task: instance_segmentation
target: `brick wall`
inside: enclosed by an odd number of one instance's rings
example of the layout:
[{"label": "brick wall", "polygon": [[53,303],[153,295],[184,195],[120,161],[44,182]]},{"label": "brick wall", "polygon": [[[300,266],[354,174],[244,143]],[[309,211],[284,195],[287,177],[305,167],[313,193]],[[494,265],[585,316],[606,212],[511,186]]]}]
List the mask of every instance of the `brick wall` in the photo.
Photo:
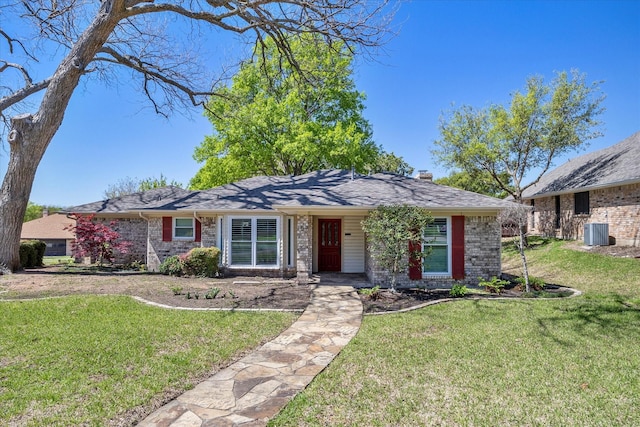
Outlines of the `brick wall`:
[{"label": "brick wall", "polygon": [[[399,287],[414,287],[418,286],[433,287],[445,287],[450,286],[454,283],[463,283],[469,285],[477,285],[479,277],[488,278],[501,275],[501,231],[496,216],[466,216],[464,229],[465,237],[465,277],[461,280],[454,280],[450,277],[435,276],[429,277],[424,277],[420,280],[410,280],[407,273],[402,274],[397,278]],[[386,287],[390,282],[390,274],[377,266],[368,249],[365,253],[365,268],[367,277],[372,284]]]},{"label": "brick wall", "polygon": [[117,264],[125,264],[135,262],[146,263],[146,246],[147,228],[146,221],[141,218],[122,218],[115,220],[115,225],[111,226],[112,219],[100,218],[96,218],[96,221],[100,222],[110,227],[121,235],[121,240],[130,241],[132,245],[126,254],[116,253],[114,261]]},{"label": "brick wall", "polygon": [[201,242],[178,240],[165,242],[162,238],[162,218],[158,217],[148,219],[148,236],[147,259],[147,266],[150,271],[158,271],[159,266],[167,257],[184,253],[195,247],[207,247],[216,246],[216,222],[214,217],[209,217],[201,218]]},{"label": "brick wall", "polygon": [[312,254],[313,236],[313,220],[311,215],[297,215],[296,226],[297,236],[296,240],[297,248],[296,266],[297,276],[299,283],[303,284],[307,284],[312,273],[313,253]]},{"label": "brick wall", "polygon": [[560,228],[555,227],[556,214],[555,209],[555,196],[535,199],[534,222],[535,227],[531,230],[532,234],[569,239],[583,239],[584,223],[609,223],[610,242],[619,245],[640,246],[640,184],[632,184],[589,191],[589,203],[590,213],[586,215],[578,215],[574,214],[575,199],[574,194],[564,194],[560,195],[561,212],[560,217]]}]

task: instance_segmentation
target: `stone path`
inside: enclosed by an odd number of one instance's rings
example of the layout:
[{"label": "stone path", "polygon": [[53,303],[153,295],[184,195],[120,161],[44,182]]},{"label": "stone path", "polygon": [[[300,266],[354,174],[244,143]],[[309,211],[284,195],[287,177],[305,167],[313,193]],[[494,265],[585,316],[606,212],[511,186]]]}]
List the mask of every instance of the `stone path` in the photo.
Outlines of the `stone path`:
[{"label": "stone path", "polygon": [[362,317],[362,305],[358,296],[351,286],[318,285],[314,290],[311,303],[297,321],[279,336],[227,368],[219,372],[150,415],[138,425],[143,426],[201,427],[210,426],[263,426],[287,404],[295,395],[306,387],[315,376],[323,370],[355,335],[359,329]]}]

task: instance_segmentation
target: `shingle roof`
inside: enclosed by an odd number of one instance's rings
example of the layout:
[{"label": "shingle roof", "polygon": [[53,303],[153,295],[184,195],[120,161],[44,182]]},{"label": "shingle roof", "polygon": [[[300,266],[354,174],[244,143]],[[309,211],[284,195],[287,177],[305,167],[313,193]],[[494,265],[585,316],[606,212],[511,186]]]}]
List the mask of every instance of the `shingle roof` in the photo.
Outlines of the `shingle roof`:
[{"label": "shingle roof", "polygon": [[546,173],[536,185],[529,188],[523,192],[523,197],[528,198],[549,195],[600,188],[628,183],[640,182],[640,132],[637,132],[619,143],[604,149],[585,154],[570,160],[564,164]]},{"label": "shingle roof", "polygon": [[64,229],[69,226],[75,226],[76,222],[75,220],[68,218],[63,214],[50,214],[50,215],[27,222],[22,225],[21,239],[75,239],[75,235],[73,231]]},{"label": "shingle roof", "polygon": [[149,210],[174,210],[189,204],[189,200],[198,194],[198,192],[183,189],[178,187],[169,186],[167,187],[159,188],[115,198],[100,201],[77,206],[68,209],[68,212],[75,213],[117,213],[130,211]]},{"label": "shingle roof", "polygon": [[454,188],[436,184],[432,182],[388,173],[380,173],[368,176],[356,174],[343,170],[323,170],[298,176],[258,176],[208,190],[195,192],[174,188],[151,190],[147,192],[75,207],[71,211],[81,213],[93,212],[106,213],[147,210],[216,211],[292,209],[306,207],[320,208],[353,207],[373,208],[380,205],[407,204],[433,209],[498,209],[510,206],[510,202]]}]

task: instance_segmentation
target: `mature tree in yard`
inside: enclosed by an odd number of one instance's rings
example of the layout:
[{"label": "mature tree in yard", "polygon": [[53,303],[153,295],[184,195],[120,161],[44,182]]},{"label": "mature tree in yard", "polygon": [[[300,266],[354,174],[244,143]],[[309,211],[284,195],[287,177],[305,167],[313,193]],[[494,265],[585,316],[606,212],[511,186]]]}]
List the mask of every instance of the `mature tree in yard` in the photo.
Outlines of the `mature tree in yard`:
[{"label": "mature tree in yard", "polygon": [[321,35],[310,35],[289,41],[289,47],[297,59],[295,66],[303,70],[314,70],[313,79],[301,79],[292,64],[282,63],[275,40],[267,38],[264,53],[245,63],[234,77],[231,86],[220,86],[216,91],[220,96],[212,97],[208,105],[207,115],[215,131],[195,150],[194,159],[204,164],[190,183],[192,188],[205,189],[257,175],[298,175],[325,168],[354,168],[359,172],[366,172],[366,165],[374,162],[381,152],[373,141],[371,127],[362,115],[364,95],[357,91],[351,77],[353,53],[341,42],[328,44]]},{"label": "mature tree in yard", "polygon": [[75,257],[84,257],[89,256],[93,261],[97,261],[101,265],[106,261],[112,263],[116,252],[126,254],[131,246],[131,242],[121,240],[119,233],[112,228],[117,225],[117,221],[112,221],[107,225],[101,222],[94,221],[96,215],[76,215],[76,225],[65,228],[74,232],[76,238],[72,243],[72,252]]},{"label": "mature tree in yard", "polygon": [[[481,170],[468,172],[452,172],[448,177],[439,178],[434,180],[435,183],[487,195],[492,197],[503,198],[507,197],[507,192],[502,188],[497,183],[488,172]],[[500,182],[510,183],[510,179],[507,172],[500,173]]]},{"label": "mature tree in yard", "polygon": [[[440,127],[441,138],[435,142],[436,148],[433,153],[441,164],[469,174],[488,174],[498,187],[513,197],[516,202],[522,202],[522,192],[539,181],[542,176],[559,156],[581,148],[585,142],[600,135],[598,117],[604,110],[602,103],[604,96],[600,91],[600,82],[586,84],[584,75],[574,70],[570,73],[559,72],[550,84],[546,84],[541,77],[532,77],[527,80],[526,88],[522,93],[518,91],[513,94],[510,107],[495,104],[479,111],[467,105],[455,110],[441,120]],[[527,291],[529,286],[524,245],[519,245],[523,261]],[[520,229],[521,243],[526,241],[526,229],[523,225]],[[531,180],[525,184],[524,178]],[[535,172],[535,176],[531,178],[530,174]]]},{"label": "mature tree in yard", "polygon": [[[0,112],[10,150],[8,167],[0,189],[0,263],[13,270],[19,267],[18,249],[21,226],[37,168],[48,146],[61,124],[70,99],[81,81],[85,83],[92,78],[102,78],[115,85],[119,78],[139,87],[158,113],[167,115],[175,109],[204,105],[217,86],[198,56],[200,35],[224,31],[246,39],[252,35],[259,41],[256,56],[262,56],[266,40],[277,47],[277,56],[284,67],[292,63],[296,72],[313,73],[296,66],[298,59],[291,47],[298,36],[316,33],[343,49],[364,51],[379,45],[387,33],[386,1],[374,2],[363,0],[224,0],[214,1],[148,0],[32,0],[1,2],[0,7],[2,18],[0,71],[3,75],[0,91]],[[42,57],[62,56],[55,72],[41,80],[35,80],[31,66],[41,53]],[[118,70],[127,70],[129,74],[117,76]]]},{"label": "mature tree in yard", "polygon": [[136,178],[126,177],[120,180],[115,184],[110,185],[104,193],[105,198],[110,199],[148,190],[170,186],[178,187],[182,188],[182,184],[175,181],[168,182],[166,177],[161,173],[160,178],[151,177],[141,180]]},{"label": "mature tree in yard", "polygon": [[414,170],[402,157],[395,155],[395,153],[382,152],[371,166],[368,166],[368,172],[374,173],[381,172],[390,172],[405,176],[409,176],[413,174]]},{"label": "mature tree in yard", "polygon": [[395,291],[398,276],[408,270],[412,262],[422,258],[426,255],[422,250],[422,243],[425,239],[424,232],[429,224],[433,221],[430,213],[422,208],[404,205],[395,205],[393,206],[381,206],[371,211],[362,223],[363,229],[366,233],[368,249],[377,264],[391,273],[391,289]]}]

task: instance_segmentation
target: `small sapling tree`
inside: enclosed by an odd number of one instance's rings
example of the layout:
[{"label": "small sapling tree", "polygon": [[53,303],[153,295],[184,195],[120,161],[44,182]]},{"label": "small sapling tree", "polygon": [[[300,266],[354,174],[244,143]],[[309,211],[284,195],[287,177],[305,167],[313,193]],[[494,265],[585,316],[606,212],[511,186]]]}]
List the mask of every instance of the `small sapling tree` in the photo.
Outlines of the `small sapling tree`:
[{"label": "small sapling tree", "polygon": [[421,208],[404,205],[393,205],[391,206],[381,206],[372,211],[362,223],[363,229],[367,235],[368,249],[379,266],[386,269],[391,275],[391,290],[395,292],[398,275],[407,272],[412,261],[428,255],[421,250],[422,244],[416,244],[424,241],[424,230],[433,220],[429,212]]},{"label": "small sapling tree", "polygon": [[120,234],[112,228],[118,223],[116,221],[112,221],[107,225],[103,223],[94,221],[95,215],[76,215],[76,225],[66,228],[75,232],[76,238],[72,244],[72,253],[77,257],[81,257],[90,256],[92,260],[96,260],[101,267],[105,261],[113,264],[115,252],[126,254],[133,243],[120,239]]}]

